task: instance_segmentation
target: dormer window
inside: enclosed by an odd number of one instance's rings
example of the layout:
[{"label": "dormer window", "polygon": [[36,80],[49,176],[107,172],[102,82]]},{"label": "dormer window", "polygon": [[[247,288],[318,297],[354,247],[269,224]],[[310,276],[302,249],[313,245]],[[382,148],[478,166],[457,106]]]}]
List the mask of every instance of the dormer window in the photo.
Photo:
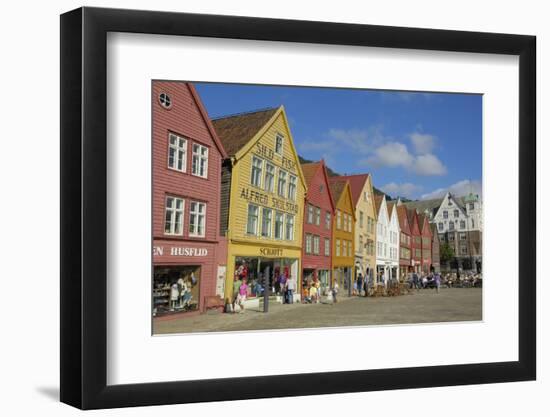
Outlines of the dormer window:
[{"label": "dormer window", "polygon": [[282,134],[278,133],[277,134],[275,140],[275,153],[282,156],[283,154],[283,142],[284,138]]},{"label": "dormer window", "polygon": [[167,109],[171,108],[172,103],[171,99],[169,95],[163,92],[164,93],[160,93],[159,98],[159,102],[161,106]]}]

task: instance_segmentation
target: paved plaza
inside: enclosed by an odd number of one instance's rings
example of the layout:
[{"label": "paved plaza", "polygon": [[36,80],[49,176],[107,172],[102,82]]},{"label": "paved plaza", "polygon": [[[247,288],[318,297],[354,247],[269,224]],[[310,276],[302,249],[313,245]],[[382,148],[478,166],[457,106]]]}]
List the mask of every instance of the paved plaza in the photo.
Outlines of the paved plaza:
[{"label": "paved plaza", "polygon": [[188,316],[182,315],[168,319],[154,320],[154,334],[201,332],[259,330],[301,328],[355,326],[464,321],[476,321],[482,319],[482,288],[444,288],[438,293],[431,289],[416,291],[411,294],[394,297],[361,297],[341,298],[338,303],[302,304],[283,305],[275,303],[270,304],[268,313],[254,309],[250,309],[241,314],[226,314],[211,312],[202,315]]}]

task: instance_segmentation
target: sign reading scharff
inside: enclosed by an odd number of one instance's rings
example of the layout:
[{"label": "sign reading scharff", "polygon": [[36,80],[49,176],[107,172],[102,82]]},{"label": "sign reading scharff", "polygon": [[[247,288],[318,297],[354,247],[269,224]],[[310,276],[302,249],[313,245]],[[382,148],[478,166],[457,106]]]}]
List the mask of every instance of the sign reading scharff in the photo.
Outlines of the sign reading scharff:
[{"label": "sign reading scharff", "polygon": [[226,303],[233,301],[233,284],[236,277],[263,282],[269,277],[270,286],[274,284],[279,274],[285,273],[295,278],[298,289],[300,281],[303,214],[303,208],[306,186],[283,106],[214,119],[212,123],[229,157],[224,162],[222,167],[220,228],[227,238],[228,250],[225,295]]}]

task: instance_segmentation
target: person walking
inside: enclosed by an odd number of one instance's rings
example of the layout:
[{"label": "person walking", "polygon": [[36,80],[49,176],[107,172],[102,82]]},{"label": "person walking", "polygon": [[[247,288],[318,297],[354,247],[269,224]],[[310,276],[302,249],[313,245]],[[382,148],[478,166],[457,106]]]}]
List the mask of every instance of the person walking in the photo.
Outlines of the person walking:
[{"label": "person walking", "polygon": [[247,298],[248,288],[247,281],[243,280],[241,285],[239,288],[237,299],[237,304],[239,305],[240,309],[239,313],[244,313],[245,305],[244,307],[244,302],[245,302]]},{"label": "person walking", "polygon": [[291,275],[287,283],[287,292],[288,302],[289,304],[293,304],[294,298],[294,292],[296,288],[296,281],[295,277]]},{"label": "person walking", "polygon": [[336,282],[335,280],[332,290],[333,303],[337,303],[337,295],[339,291],[339,288],[337,280]]},{"label": "person walking", "polygon": [[434,278],[435,288],[437,293],[439,293],[441,282],[441,277],[439,273],[435,273]]},{"label": "person walking", "polygon": [[363,281],[363,276],[360,272],[358,275],[357,282],[357,295],[360,296],[362,295]]},{"label": "person walking", "polygon": [[233,313],[237,312],[238,301],[239,291],[241,286],[243,282],[239,276],[237,276],[233,284],[233,303],[232,301],[233,309]]}]

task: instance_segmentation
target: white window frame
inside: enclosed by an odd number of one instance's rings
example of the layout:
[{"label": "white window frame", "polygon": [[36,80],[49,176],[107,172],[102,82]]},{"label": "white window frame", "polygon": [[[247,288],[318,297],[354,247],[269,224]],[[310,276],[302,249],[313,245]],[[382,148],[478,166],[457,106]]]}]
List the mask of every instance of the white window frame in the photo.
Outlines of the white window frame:
[{"label": "white window frame", "polygon": [[[260,188],[262,186],[262,182],[263,168],[264,161],[263,159],[256,156],[257,155],[252,155],[250,181],[251,186],[252,186]],[[254,184],[254,178],[255,178],[254,174],[256,169],[259,169],[258,177],[259,184]],[[255,161],[259,161],[261,163],[260,164],[259,168],[255,165]]]},{"label": "white window frame", "polygon": [[286,194],[285,192],[287,187],[288,174],[287,172],[281,169],[279,169],[277,192],[278,196],[285,198]]},{"label": "white window frame", "polygon": [[314,209],[313,205],[309,204],[308,203],[307,210],[307,223],[309,224],[313,224],[314,218]]},{"label": "white window frame", "polygon": [[330,238],[324,238],[324,246],[325,244],[324,252],[325,256],[330,256]]},{"label": "white window frame", "polygon": [[320,236],[318,235],[313,235],[313,252],[315,255],[319,255],[320,253]]},{"label": "white window frame", "polygon": [[[276,173],[275,166],[272,164],[266,161],[265,164],[264,185],[264,190],[273,194],[275,181]],[[271,179],[271,183],[267,181],[268,173],[269,169],[268,168],[269,166],[272,170],[271,175],[272,175]]]},{"label": "white window frame", "polygon": [[315,224],[316,226],[320,226],[321,210],[319,207],[315,207],[315,215],[314,213],[315,220]]},{"label": "white window frame", "polygon": [[[202,178],[208,178],[208,168],[209,152],[209,148],[199,143],[192,143],[192,175]],[[200,173],[200,166],[204,160],[204,171],[202,176]],[[195,167],[198,167],[199,172],[195,172]],[[198,153],[195,152],[195,147],[199,148],[198,149]],[[202,150],[206,151],[205,155],[202,155]],[[195,158],[199,159],[196,165],[195,163]]]},{"label": "white window frame", "polygon": [[312,252],[312,235],[308,233],[306,233],[305,238],[306,242],[305,243],[305,250],[306,254],[311,254]]},{"label": "white window frame", "polygon": [[[184,137],[171,132],[169,132],[168,139],[168,151],[167,164],[169,169],[184,173],[186,172],[187,158],[187,154],[188,140]],[[173,148],[175,152],[174,166],[170,165],[170,153]],[[182,169],[178,168],[179,156],[179,151],[183,152],[182,161]],[[175,137],[176,144],[172,146],[171,139]],[[179,141],[183,141],[183,146],[179,146]]]},{"label": "white window frame", "polygon": [[[246,234],[250,236],[257,236],[258,232],[258,226],[260,218],[260,213],[259,206],[254,204],[248,204],[247,215],[246,230]],[[250,218],[251,208],[256,208],[256,215],[255,230],[251,233],[249,229],[250,223]]]},{"label": "white window frame", "polygon": [[[176,197],[168,194],[165,198],[164,223],[164,234],[172,236],[183,236],[184,224],[185,203],[185,199],[180,197]],[[170,227],[170,231],[166,232],[166,215],[168,211],[173,212],[173,215],[171,215]],[[176,234],[176,216],[179,211],[180,213],[181,224],[180,227],[180,232]],[[173,200],[173,207],[168,207],[168,202],[169,198]],[[177,209],[177,201],[181,201],[181,209]]]},{"label": "white window frame", "polygon": [[[295,216],[290,214],[286,214],[285,218],[284,227],[284,234],[285,240],[292,241],[294,240],[295,226]],[[290,234],[289,231],[289,225],[290,227]]]},{"label": "white window frame", "polygon": [[[272,236],[273,222],[273,210],[269,208],[263,207],[262,208],[261,213],[262,211],[261,222],[260,235],[265,238],[271,238]],[[265,215],[268,211],[270,213],[269,218],[270,218],[269,222],[268,233],[264,234]]]},{"label": "white window frame", "polygon": [[332,217],[330,212],[328,211],[326,211],[325,214],[325,227],[328,231],[330,229],[331,223],[331,217]]},{"label": "white window frame", "polygon": [[[276,134],[275,143],[275,148],[274,146],[275,152],[276,154],[282,156],[284,153],[284,135],[280,133],[278,133]],[[277,151],[278,146],[278,142],[279,138],[281,140],[280,145],[280,152]]]},{"label": "white window frame", "polygon": [[[282,240],[284,236],[284,228],[285,224],[284,219],[284,213],[279,211],[275,211],[274,224],[275,225],[274,236],[275,239]],[[278,238],[277,233],[279,230],[277,226],[277,219],[280,215],[281,220],[280,225],[281,225],[280,230],[280,235]]]},{"label": "white window frame", "polygon": [[288,198],[289,200],[296,201],[297,191],[297,177],[291,174],[289,174],[288,189]]},{"label": "white window frame", "polygon": [[[189,237],[205,237],[206,233],[206,222],[207,204],[203,202],[197,201],[190,201],[189,218]],[[202,233],[191,232],[191,227],[192,223],[191,220],[193,216],[197,216],[198,223],[197,224],[197,229],[202,226]],[[195,203],[197,210],[200,205],[204,208],[203,212],[201,214],[198,210],[194,211],[192,208]],[[202,225],[200,223],[200,217],[202,214]]]},{"label": "white window frame", "polygon": [[339,257],[340,255],[340,239],[336,239],[335,246],[335,256]]},{"label": "white window frame", "polygon": [[337,210],[336,213],[336,229],[339,230],[341,229],[342,223],[342,214],[340,210]]}]

